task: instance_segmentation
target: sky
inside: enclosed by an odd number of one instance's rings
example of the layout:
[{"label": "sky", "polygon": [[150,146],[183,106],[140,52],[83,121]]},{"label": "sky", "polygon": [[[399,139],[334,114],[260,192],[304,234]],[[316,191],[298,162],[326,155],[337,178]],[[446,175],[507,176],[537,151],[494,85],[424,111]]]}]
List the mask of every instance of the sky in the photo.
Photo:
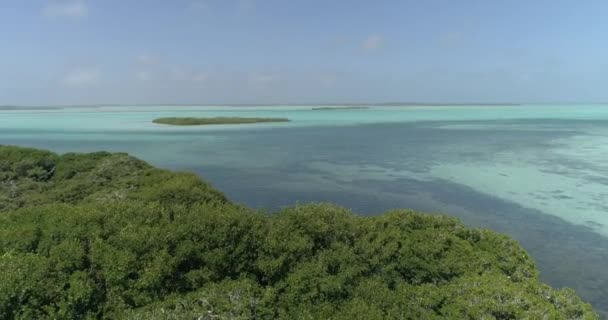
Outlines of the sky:
[{"label": "sky", "polygon": [[395,1],[348,0],[0,0],[0,105],[154,104],[337,103],[412,102],[447,103],[484,102],[541,103],[608,103],[608,0],[508,0],[405,0]]}]

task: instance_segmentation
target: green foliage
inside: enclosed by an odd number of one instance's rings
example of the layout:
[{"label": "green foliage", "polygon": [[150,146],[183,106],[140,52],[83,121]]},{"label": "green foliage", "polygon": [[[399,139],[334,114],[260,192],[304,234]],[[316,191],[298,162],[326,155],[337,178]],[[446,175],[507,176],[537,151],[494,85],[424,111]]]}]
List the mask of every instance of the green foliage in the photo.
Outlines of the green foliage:
[{"label": "green foliage", "polygon": [[223,203],[227,201],[224,195],[212,188],[192,173],[174,173],[154,168],[142,161],[122,153],[114,154],[103,152],[88,154],[75,154],[71,153],[60,156],[46,151],[0,146],[0,210],[16,209],[21,207],[57,203],[78,203],[83,202],[103,204],[125,200],[159,201],[171,205],[177,204],[187,206],[197,203],[212,202]]},{"label": "green foliage", "polygon": [[[47,152],[9,147],[0,147],[2,181],[0,219],[0,319],[463,319],[598,319],[593,310],[569,289],[555,290],[541,283],[534,262],[514,240],[490,231],[466,228],[455,219],[400,210],[373,217],[359,217],[343,208],[327,204],[313,204],[288,208],[269,216],[228,202],[225,197],[192,174],[164,172],[124,154],[97,153],[88,155],[70,154],[59,156]],[[11,193],[10,185],[17,185],[17,196]]]},{"label": "green foliage", "polygon": [[50,152],[26,148],[18,148],[7,146],[0,146],[0,153],[2,156],[0,159],[0,181],[13,180],[26,178],[36,181],[42,181],[50,178],[55,166],[58,156]]},{"label": "green foliage", "polygon": [[205,125],[230,124],[248,124],[255,123],[278,122],[288,122],[290,119],[282,118],[255,118],[233,117],[221,117],[207,118],[179,117],[167,117],[163,118],[158,118],[153,120],[153,123],[159,124],[174,125],[182,126]]}]

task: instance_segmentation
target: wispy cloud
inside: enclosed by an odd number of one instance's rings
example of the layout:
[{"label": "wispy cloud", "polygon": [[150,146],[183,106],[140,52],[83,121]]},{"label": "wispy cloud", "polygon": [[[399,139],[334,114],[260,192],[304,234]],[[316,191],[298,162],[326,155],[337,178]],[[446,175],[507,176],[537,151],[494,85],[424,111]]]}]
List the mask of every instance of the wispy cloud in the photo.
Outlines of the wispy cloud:
[{"label": "wispy cloud", "polygon": [[210,76],[206,73],[200,72],[199,73],[195,73],[192,77],[192,82],[197,83],[204,83],[208,81],[209,77]]},{"label": "wispy cloud", "polygon": [[79,88],[88,87],[95,84],[100,80],[101,76],[101,71],[97,68],[91,68],[87,69],[78,69],[68,72],[65,76],[62,81],[65,86],[75,88]]},{"label": "wispy cloud", "polygon": [[275,73],[255,73],[251,75],[250,74],[249,81],[250,83],[256,85],[267,85],[278,81],[281,79],[280,75],[279,75]]},{"label": "wispy cloud", "polygon": [[374,51],[378,50],[382,48],[384,44],[384,39],[381,35],[373,34],[374,35],[369,35],[365,40],[362,45],[362,48],[367,51]]},{"label": "wispy cloud", "polygon": [[239,13],[249,13],[255,10],[256,4],[254,0],[239,0],[237,4],[237,8]]},{"label": "wispy cloud", "polygon": [[210,77],[208,73],[205,71],[192,66],[186,65],[175,64],[171,61],[166,59],[161,59],[158,55],[146,53],[142,53],[136,57],[134,67],[134,76],[137,80],[144,81],[153,81],[157,83],[167,82],[166,81],[187,83],[188,82],[199,84],[207,82]]},{"label": "wispy cloud", "polygon": [[202,11],[206,11],[210,9],[210,5],[208,0],[195,0],[191,2],[190,3],[187,8],[190,11],[196,11],[194,12]]},{"label": "wispy cloud", "polygon": [[153,65],[158,63],[159,61],[158,57],[148,54],[140,54],[136,59],[139,64],[149,65]]},{"label": "wispy cloud", "polygon": [[200,13],[204,13],[217,12],[218,10],[222,10],[226,8],[229,8],[234,11],[233,13],[237,15],[242,15],[246,16],[252,13],[256,10],[257,5],[256,0],[191,0],[185,7],[186,12],[197,14]]},{"label": "wispy cloud", "polygon": [[177,66],[174,66],[169,68],[169,79],[173,81],[187,81],[192,78],[191,77],[191,71],[185,68]]},{"label": "wispy cloud", "polygon": [[67,1],[54,1],[50,3],[45,7],[43,11],[43,15],[47,17],[58,17],[79,18],[83,18],[87,16],[89,11],[87,5],[84,1],[76,0],[69,0]]},{"label": "wispy cloud", "polygon": [[458,31],[453,31],[442,34],[440,37],[440,41],[443,46],[451,48],[462,46],[466,41],[466,34],[462,32]]},{"label": "wispy cloud", "polygon": [[143,81],[148,81],[152,79],[152,76],[150,72],[146,71],[138,71],[135,75],[138,80]]}]

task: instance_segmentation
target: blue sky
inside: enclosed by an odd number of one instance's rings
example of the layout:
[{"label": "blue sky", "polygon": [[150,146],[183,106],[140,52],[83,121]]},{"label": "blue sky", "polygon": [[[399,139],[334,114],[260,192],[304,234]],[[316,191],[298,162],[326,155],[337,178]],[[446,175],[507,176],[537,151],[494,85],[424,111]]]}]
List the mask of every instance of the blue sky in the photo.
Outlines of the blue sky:
[{"label": "blue sky", "polygon": [[505,1],[477,0],[360,1],[276,0],[1,0],[0,5],[0,104],[38,104],[255,103],[376,102],[389,101],[442,102],[530,102],[535,103],[608,102],[608,1],[517,0]]}]

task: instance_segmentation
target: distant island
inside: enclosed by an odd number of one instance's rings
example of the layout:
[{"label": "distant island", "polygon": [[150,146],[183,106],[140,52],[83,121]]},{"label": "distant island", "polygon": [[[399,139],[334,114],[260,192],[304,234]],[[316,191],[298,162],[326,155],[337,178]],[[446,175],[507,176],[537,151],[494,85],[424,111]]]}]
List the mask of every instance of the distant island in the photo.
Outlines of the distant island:
[{"label": "distant island", "polygon": [[467,106],[494,106],[492,107],[499,106],[522,106],[518,103],[482,103],[478,102],[466,103],[442,103],[420,102],[383,102],[376,105],[383,106],[425,106],[423,107],[432,106],[436,106],[447,107],[452,106],[456,107]]},{"label": "distant island", "polygon": [[313,107],[312,110],[361,110],[370,109],[370,107],[366,106],[346,106],[344,107]]},{"label": "distant island", "polygon": [[46,106],[20,106],[4,105],[0,105],[0,111],[4,111],[25,110],[57,110],[64,109],[60,107]]},{"label": "distant island", "polygon": [[165,117],[163,118],[158,118],[153,120],[153,123],[160,124],[182,126],[210,125],[229,124],[247,124],[256,123],[279,122],[287,122],[291,120],[284,118],[257,118],[235,117],[218,117],[206,118],[184,117]]}]

